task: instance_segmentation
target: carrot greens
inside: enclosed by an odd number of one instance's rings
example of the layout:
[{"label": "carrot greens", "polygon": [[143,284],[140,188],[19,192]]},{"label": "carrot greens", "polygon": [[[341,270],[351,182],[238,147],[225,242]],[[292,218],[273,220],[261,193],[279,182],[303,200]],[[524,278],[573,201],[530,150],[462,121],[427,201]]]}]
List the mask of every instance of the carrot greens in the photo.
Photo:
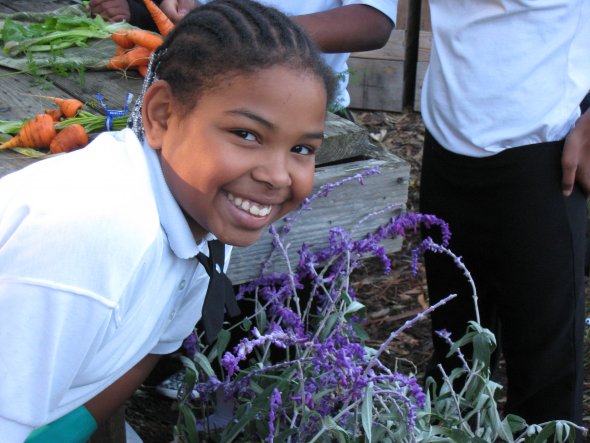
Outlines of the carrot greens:
[{"label": "carrot greens", "polygon": [[99,16],[94,17],[80,16],[59,16],[49,17],[40,23],[31,23],[15,21],[10,18],[5,18],[0,37],[4,43],[4,52],[11,56],[32,52],[47,52],[66,49],[75,46],[86,46],[89,39],[94,38],[102,39],[109,38],[112,33],[127,25],[123,23],[108,23]]}]

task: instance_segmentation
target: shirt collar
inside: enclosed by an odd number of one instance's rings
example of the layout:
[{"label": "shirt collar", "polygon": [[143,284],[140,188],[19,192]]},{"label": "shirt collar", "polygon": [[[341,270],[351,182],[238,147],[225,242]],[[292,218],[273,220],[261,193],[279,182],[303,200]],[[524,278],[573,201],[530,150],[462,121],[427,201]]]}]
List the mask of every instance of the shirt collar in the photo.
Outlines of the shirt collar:
[{"label": "shirt collar", "polygon": [[157,152],[149,146],[144,139],[143,147],[147,161],[159,215],[160,223],[168,239],[170,247],[176,256],[182,259],[187,259],[195,257],[200,252],[208,252],[207,242],[217,238],[209,232],[204,239],[198,244],[194,238],[184,214],[172,194],[165,180]]}]

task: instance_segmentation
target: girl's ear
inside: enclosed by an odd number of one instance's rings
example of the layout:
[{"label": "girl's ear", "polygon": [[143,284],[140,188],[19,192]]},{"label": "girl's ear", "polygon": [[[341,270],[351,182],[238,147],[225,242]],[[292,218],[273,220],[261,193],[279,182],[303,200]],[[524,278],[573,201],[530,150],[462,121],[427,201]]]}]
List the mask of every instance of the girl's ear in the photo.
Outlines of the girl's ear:
[{"label": "girl's ear", "polygon": [[173,97],[170,86],[165,80],[156,80],[146,91],[143,99],[142,110],[142,118],[146,141],[154,149],[161,149],[164,137],[168,129],[169,119],[173,109],[172,102]]}]

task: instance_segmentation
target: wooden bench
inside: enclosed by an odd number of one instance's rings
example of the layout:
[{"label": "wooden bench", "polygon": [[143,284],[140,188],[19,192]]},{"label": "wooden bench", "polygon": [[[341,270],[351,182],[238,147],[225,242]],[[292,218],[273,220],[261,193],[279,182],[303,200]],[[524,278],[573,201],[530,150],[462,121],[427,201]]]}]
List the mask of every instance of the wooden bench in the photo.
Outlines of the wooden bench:
[{"label": "wooden bench", "polygon": [[[326,197],[317,199],[312,206],[313,210],[304,213],[294,225],[288,237],[292,259],[296,257],[299,246],[305,242],[313,247],[326,246],[328,228],[339,226],[351,231],[353,238],[360,238],[405,210],[409,177],[409,166],[406,162],[370,143],[366,130],[346,120],[330,114],[327,119],[325,140],[316,159],[315,190],[328,183],[333,183],[371,168],[380,167],[381,174],[367,177],[364,185],[349,183],[333,191]],[[48,102],[34,95],[48,95],[62,97],[75,97],[85,102],[96,101],[96,93],[101,93],[109,107],[118,109],[123,107],[126,94],[130,92],[136,95],[140,92],[142,81],[138,78],[127,78],[116,72],[104,71],[86,72],[82,84],[76,75],[49,77],[50,82],[42,82],[26,74],[16,74],[0,67],[0,120],[19,120],[31,117],[47,108]],[[272,249],[271,235],[266,234],[256,244],[246,248],[235,248],[228,274],[236,284],[249,281],[258,276],[261,265],[268,257]],[[114,417],[100,428],[92,439],[91,443],[125,443],[124,410],[122,407]],[[40,3],[30,0],[0,0],[0,13],[31,10],[50,10],[69,2],[63,0],[48,0]],[[0,151],[0,177],[37,161],[11,151]],[[272,271],[286,270],[285,262],[279,258],[272,263]],[[386,243],[387,251],[392,252],[399,250],[401,244],[399,240]],[[365,219],[365,215],[384,208],[389,208],[380,214]]]}]

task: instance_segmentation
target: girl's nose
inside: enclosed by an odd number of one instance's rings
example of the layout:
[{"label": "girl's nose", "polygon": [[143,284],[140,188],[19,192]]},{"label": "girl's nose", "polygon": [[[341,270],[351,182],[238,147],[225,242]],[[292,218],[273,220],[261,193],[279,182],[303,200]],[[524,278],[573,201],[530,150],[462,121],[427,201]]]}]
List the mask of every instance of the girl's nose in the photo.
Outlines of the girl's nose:
[{"label": "girl's nose", "polygon": [[279,188],[291,186],[291,175],[289,171],[289,162],[288,155],[281,153],[273,153],[271,154],[263,155],[258,164],[253,170],[252,175],[255,180],[266,183],[271,188]]}]

